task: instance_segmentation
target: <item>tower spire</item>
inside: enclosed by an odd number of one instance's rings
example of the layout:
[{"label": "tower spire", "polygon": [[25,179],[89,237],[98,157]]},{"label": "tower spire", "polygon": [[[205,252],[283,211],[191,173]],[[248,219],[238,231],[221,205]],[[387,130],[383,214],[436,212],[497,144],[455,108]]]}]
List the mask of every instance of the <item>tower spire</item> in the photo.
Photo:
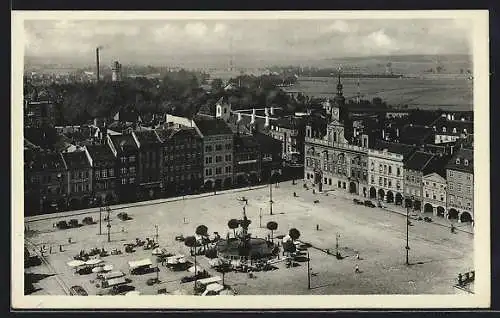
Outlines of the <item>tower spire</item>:
[{"label": "tower spire", "polygon": [[341,66],[339,66],[338,71],[338,75],[337,92],[337,96],[341,97],[342,95],[343,97],[343,86],[341,82]]}]

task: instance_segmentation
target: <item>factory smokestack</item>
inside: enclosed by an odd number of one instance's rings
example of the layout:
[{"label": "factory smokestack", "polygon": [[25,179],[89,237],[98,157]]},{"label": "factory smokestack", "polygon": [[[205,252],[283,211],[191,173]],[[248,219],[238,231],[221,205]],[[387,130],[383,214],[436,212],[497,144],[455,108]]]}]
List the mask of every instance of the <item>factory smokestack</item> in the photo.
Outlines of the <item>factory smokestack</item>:
[{"label": "factory smokestack", "polygon": [[99,61],[100,63],[99,58],[99,51],[100,47],[97,47],[96,50],[96,73],[97,77],[96,78],[98,83],[100,79],[100,70]]}]

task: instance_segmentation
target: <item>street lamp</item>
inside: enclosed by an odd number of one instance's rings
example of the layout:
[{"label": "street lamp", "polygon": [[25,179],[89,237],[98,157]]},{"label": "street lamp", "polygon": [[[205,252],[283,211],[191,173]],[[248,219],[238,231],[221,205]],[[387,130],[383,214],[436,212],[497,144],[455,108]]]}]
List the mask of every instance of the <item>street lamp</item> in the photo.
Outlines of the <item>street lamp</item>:
[{"label": "street lamp", "polygon": [[111,242],[110,235],[110,230],[111,226],[110,221],[110,214],[111,210],[108,205],[107,210],[107,230],[108,242]]},{"label": "street lamp", "polygon": [[310,258],[309,249],[307,252],[307,267],[308,283],[308,289],[311,289],[311,271],[310,262]]},{"label": "street lamp", "polygon": [[[407,201],[406,206],[406,211],[407,209],[406,218],[406,247],[405,245],[406,253],[406,265],[410,265],[409,262],[409,249],[410,251],[409,242],[409,214],[410,206]],[[410,198],[411,205],[413,208],[413,204],[414,198],[412,195]]]},{"label": "street lamp", "polygon": [[270,197],[269,201],[270,205],[270,215],[273,215],[272,204],[273,206],[272,195],[272,177],[271,175],[269,185]]}]

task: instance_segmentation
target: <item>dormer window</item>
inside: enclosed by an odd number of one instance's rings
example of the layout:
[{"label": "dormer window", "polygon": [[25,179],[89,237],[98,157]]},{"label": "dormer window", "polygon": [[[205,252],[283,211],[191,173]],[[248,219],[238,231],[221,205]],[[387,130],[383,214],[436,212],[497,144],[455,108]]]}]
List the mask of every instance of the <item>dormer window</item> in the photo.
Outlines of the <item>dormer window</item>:
[{"label": "dormer window", "polygon": [[457,133],[457,129],[455,128],[453,128],[453,133]]},{"label": "dormer window", "polygon": [[442,132],[446,133],[444,132],[446,132],[446,127],[442,127]]},{"label": "dormer window", "polygon": [[456,162],[457,165],[460,164],[460,159],[458,158],[457,157]]},{"label": "dormer window", "polygon": [[467,166],[469,165],[469,162],[466,158],[464,161],[464,165]]},{"label": "dormer window", "polygon": [[464,134],[467,134],[467,129],[465,127],[463,130]]}]

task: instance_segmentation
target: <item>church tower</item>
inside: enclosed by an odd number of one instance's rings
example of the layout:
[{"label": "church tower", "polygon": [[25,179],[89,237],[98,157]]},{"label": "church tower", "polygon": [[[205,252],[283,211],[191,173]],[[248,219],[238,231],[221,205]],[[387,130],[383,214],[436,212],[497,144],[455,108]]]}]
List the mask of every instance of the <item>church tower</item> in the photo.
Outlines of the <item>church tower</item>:
[{"label": "church tower", "polygon": [[337,107],[341,107],[344,106],[345,102],[345,98],[343,95],[343,85],[341,81],[341,69],[339,66],[338,73],[338,79],[336,88],[337,88],[336,96],[334,98],[335,103]]}]

